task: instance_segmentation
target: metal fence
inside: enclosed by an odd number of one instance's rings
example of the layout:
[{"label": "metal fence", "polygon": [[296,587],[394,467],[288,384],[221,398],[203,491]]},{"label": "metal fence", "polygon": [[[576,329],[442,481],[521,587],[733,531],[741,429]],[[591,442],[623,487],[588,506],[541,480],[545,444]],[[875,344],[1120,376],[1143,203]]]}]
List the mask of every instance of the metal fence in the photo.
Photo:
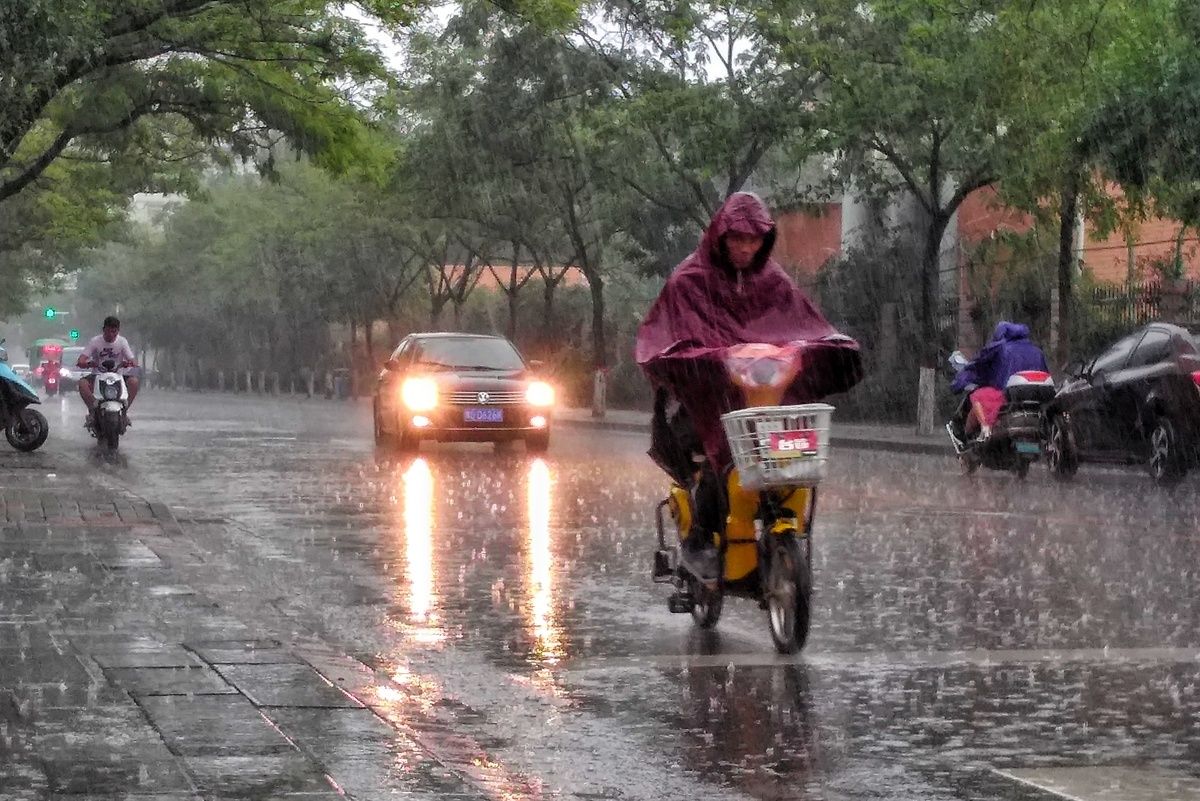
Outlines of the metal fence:
[{"label": "metal fence", "polygon": [[1157,281],[1141,284],[1096,286],[1085,293],[1084,300],[1090,311],[1108,325],[1130,328],[1155,320],[1163,320],[1191,325],[1200,324],[1200,282],[1192,280],[1167,283]]}]

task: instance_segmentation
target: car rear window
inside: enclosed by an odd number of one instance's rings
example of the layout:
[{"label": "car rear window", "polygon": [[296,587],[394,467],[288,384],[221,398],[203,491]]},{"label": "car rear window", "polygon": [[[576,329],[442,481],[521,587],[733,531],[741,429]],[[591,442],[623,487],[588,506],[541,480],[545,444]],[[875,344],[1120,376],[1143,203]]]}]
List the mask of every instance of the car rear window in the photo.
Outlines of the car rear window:
[{"label": "car rear window", "polygon": [[501,339],[445,337],[423,340],[416,344],[416,364],[463,368],[471,367],[498,370],[522,370],[525,366],[514,346],[506,340]]},{"label": "car rear window", "polygon": [[1157,364],[1166,360],[1172,356],[1172,336],[1168,331],[1160,329],[1150,328],[1138,345],[1129,363],[1129,367],[1139,367]]}]

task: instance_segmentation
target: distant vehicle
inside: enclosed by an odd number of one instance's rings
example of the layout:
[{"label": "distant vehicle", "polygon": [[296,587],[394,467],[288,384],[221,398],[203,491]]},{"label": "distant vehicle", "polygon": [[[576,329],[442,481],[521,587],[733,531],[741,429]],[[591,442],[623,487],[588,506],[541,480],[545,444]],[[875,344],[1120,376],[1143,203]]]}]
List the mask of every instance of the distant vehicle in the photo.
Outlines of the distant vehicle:
[{"label": "distant vehicle", "polygon": [[29,382],[32,372],[30,365],[23,363],[16,363],[10,365],[15,375]]},{"label": "distant vehicle", "polygon": [[78,360],[85,348],[77,347],[67,347],[62,350],[61,361],[61,368],[60,391],[66,391],[76,388],[81,378],[91,373],[90,369],[77,367]]},{"label": "distant vehicle", "polygon": [[415,450],[422,440],[494,442],[524,440],[527,450],[541,454],[549,448],[551,415],[556,393],[550,385],[535,376],[532,363],[527,363],[509,340],[498,336],[440,333],[424,333],[407,336],[394,351],[379,375],[373,398],[374,437],[378,445],[396,445],[403,450]]},{"label": "distant vehicle", "polygon": [[1046,408],[1047,434],[1046,459],[1052,475],[1063,480],[1073,477],[1080,463],[1107,462],[1145,465],[1156,484],[1167,486],[1175,484],[1200,463],[1200,347],[1195,333],[1176,325],[1153,322],[1122,338],[1088,362],[1075,361],[1066,366],[1067,379]]}]

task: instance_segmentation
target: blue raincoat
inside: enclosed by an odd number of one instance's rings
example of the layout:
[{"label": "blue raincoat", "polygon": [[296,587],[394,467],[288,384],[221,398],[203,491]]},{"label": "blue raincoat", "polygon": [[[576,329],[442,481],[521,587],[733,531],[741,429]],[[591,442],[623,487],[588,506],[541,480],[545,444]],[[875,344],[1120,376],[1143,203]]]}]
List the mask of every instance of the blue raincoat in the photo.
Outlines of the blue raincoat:
[{"label": "blue raincoat", "polygon": [[951,391],[961,393],[971,384],[1003,390],[1009,378],[1018,371],[1035,370],[1049,372],[1044,354],[1029,338],[1028,326],[1002,320],[996,327],[992,339],[969,364],[958,373],[951,385]]}]

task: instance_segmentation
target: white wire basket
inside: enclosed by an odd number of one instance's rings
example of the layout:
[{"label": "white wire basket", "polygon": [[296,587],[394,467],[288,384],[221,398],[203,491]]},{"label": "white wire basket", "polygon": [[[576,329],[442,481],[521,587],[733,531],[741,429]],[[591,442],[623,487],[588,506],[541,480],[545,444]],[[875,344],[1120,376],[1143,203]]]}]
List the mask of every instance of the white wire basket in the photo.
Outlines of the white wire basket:
[{"label": "white wire basket", "polygon": [[800,405],[750,408],[723,414],[721,419],[742,486],[752,490],[783,486],[816,486],[825,477],[833,406],[826,404],[804,404]]}]

